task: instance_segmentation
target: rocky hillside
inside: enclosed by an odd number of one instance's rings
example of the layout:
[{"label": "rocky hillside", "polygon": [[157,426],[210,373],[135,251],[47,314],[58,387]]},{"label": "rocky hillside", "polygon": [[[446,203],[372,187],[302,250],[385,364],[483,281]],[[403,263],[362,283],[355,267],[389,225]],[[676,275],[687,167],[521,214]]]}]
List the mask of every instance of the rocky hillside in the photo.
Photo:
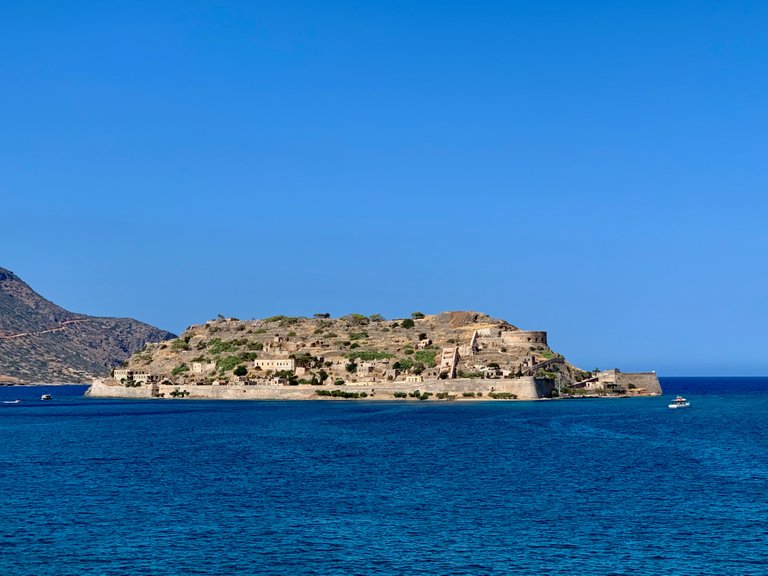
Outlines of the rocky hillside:
[{"label": "rocky hillside", "polygon": [[132,319],[95,317],[70,312],[43,298],[17,276],[8,270],[0,268],[0,382],[44,382],[48,383],[71,382],[86,382],[95,376],[107,374],[111,367],[123,361],[135,351],[140,349],[148,342],[157,342],[175,337],[170,333]]},{"label": "rocky hillside", "polygon": [[123,368],[142,377],[151,376],[175,384],[203,384],[233,382],[266,383],[284,379],[290,384],[335,384],[401,380],[409,375],[430,378],[512,378],[525,375],[560,380],[566,385],[592,376],[572,366],[548,347],[545,332],[524,332],[505,321],[477,312],[447,312],[428,316],[417,312],[409,318],[387,320],[378,315],[368,316],[352,314],[335,319],[319,313],[312,318],[278,316],[258,320],[218,319],[190,327],[177,339],[157,344],[149,344],[140,352],[133,355]]}]

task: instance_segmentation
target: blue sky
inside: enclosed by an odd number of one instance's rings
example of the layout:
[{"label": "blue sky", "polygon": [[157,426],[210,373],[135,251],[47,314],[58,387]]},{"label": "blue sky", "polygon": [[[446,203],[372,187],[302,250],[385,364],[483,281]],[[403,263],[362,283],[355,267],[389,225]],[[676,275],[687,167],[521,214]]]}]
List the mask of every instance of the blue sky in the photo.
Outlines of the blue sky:
[{"label": "blue sky", "polygon": [[91,314],[131,316],[177,332],[220,313],[244,318],[353,312],[403,316],[414,310],[476,309],[526,328],[549,330],[551,345],[583,368],[656,369],[661,375],[768,374],[766,307],[768,76],[768,5],[762,2],[397,2],[281,2],[3,3],[0,7],[0,119],[1,266],[12,269],[45,296],[70,309]]}]

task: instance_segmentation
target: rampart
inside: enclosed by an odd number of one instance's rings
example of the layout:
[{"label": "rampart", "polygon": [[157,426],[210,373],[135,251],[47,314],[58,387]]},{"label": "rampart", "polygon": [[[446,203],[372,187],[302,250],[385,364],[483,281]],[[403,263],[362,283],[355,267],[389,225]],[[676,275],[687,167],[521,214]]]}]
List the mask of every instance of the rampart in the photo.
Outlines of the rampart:
[{"label": "rampart", "polygon": [[655,372],[645,373],[629,373],[617,372],[616,382],[621,387],[631,392],[659,395],[663,393],[657,376]]},{"label": "rampart", "polygon": [[505,331],[501,333],[502,341],[506,344],[512,346],[547,346],[547,331]]},{"label": "rampart", "polygon": [[492,392],[508,393],[513,394],[520,400],[532,400],[550,397],[554,387],[553,381],[528,377],[509,379],[432,379],[419,382],[365,382],[351,383],[341,386],[323,386],[301,385],[294,386],[276,385],[250,385],[240,384],[218,385],[150,385],[134,387],[127,387],[113,380],[94,381],[86,395],[94,397],[129,398],[172,398],[172,393],[179,391],[189,391],[188,398],[197,399],[261,400],[300,400],[321,399],[315,391],[338,389],[350,392],[365,392],[370,400],[393,400],[395,391],[408,393],[418,390],[435,394],[445,392],[459,397],[466,392],[482,393],[485,398]]},{"label": "rampart", "polygon": [[610,369],[596,373],[596,382],[594,387],[611,389],[612,388],[618,388],[626,391],[631,394],[654,395],[659,395],[663,393],[657,376],[655,372],[636,373],[626,373],[622,372],[618,369]]}]

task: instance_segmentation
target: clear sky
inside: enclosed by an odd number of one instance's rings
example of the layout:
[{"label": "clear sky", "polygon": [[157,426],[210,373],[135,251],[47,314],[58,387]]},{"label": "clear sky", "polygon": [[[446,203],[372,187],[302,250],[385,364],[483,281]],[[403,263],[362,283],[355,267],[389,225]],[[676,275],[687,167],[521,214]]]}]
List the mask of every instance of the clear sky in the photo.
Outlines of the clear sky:
[{"label": "clear sky", "polygon": [[5,2],[0,5],[0,222],[0,266],[12,269],[45,296],[76,312],[137,318],[176,332],[220,314],[244,318],[354,312],[392,317],[454,309],[478,309],[528,329],[548,329],[552,346],[583,368],[656,369],[661,375],[768,374],[766,251],[768,247],[768,3],[738,1],[353,1],[153,2]]}]

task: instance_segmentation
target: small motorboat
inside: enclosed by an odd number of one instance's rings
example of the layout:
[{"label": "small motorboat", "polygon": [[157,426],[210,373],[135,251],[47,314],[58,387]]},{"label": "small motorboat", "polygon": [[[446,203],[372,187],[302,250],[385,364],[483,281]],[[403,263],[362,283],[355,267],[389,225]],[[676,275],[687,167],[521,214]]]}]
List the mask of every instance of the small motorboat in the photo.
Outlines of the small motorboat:
[{"label": "small motorboat", "polygon": [[690,404],[684,397],[677,395],[673,402],[668,405],[668,408],[672,409],[685,408],[690,407]]},{"label": "small motorboat", "polygon": [[41,400],[43,401],[47,401],[52,400],[52,396],[49,394],[44,394],[41,396]]}]

